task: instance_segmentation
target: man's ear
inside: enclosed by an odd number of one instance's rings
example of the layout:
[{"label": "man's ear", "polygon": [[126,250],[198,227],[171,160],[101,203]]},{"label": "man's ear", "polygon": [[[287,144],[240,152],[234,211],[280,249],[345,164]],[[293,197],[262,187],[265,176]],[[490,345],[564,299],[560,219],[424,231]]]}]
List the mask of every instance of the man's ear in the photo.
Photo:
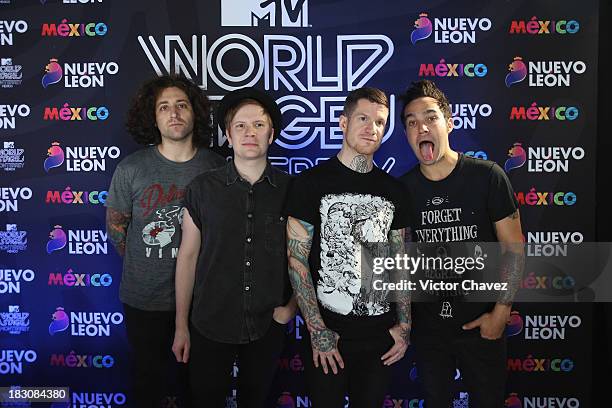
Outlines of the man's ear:
[{"label": "man's ear", "polygon": [[271,145],[273,143],[275,131],[274,128],[271,128],[271,132],[268,140],[268,145]]},{"label": "man's ear", "polygon": [[343,114],[341,114],[339,118],[339,125],[343,133],[346,133],[348,124],[348,118]]}]

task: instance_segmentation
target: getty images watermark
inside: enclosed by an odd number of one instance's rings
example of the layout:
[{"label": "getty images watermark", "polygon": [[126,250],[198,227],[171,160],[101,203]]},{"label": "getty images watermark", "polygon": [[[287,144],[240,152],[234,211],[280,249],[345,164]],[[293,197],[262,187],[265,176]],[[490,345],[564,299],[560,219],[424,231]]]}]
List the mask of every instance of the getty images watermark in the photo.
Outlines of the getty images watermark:
[{"label": "getty images watermark", "polygon": [[405,253],[391,255],[388,244],[368,243],[361,245],[361,264],[354,269],[361,281],[361,290],[365,293],[384,293],[389,302],[396,300],[398,295],[409,293],[412,301],[438,301],[443,298],[452,297],[456,300],[470,302],[495,302],[507,292],[512,295],[512,299],[517,302],[612,302],[612,243],[606,242],[597,243],[589,242],[556,244],[546,243],[507,244],[476,242],[448,242],[444,243],[407,243]]}]

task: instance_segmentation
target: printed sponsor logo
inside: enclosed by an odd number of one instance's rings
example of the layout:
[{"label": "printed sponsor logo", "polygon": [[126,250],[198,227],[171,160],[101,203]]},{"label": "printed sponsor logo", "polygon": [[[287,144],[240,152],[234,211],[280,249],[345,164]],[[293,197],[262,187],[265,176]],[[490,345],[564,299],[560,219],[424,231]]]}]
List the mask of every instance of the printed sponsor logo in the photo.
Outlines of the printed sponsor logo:
[{"label": "printed sponsor logo", "polygon": [[236,26],[253,27],[259,26],[272,27],[308,27],[308,0],[221,0],[221,25],[224,27]]}]

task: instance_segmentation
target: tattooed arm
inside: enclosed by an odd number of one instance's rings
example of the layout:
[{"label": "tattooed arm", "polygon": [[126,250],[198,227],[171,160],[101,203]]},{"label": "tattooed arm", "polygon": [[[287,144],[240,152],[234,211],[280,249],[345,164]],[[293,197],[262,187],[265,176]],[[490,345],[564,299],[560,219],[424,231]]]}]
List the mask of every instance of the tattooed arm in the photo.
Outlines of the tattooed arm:
[{"label": "tattooed arm", "polygon": [[344,363],[338,351],[337,346],[339,335],[326,327],[319,311],[316,294],[312,279],[308,260],[312,243],[314,226],[306,222],[292,217],[288,217],[287,228],[287,246],[290,280],[299,307],[307,325],[311,338],[314,365],[318,368],[320,360],[324,373],[328,374],[328,363],[335,375],[338,371],[336,363],[344,369]]},{"label": "tattooed arm", "polygon": [[[390,365],[400,360],[404,355],[407,348],[410,343],[411,317],[411,311],[410,294],[408,290],[404,290],[399,292],[396,296],[397,306],[397,324],[389,330],[395,342],[391,349],[384,354],[381,358],[385,365]],[[403,256],[405,253],[405,229],[391,230],[388,237],[390,248],[389,256],[394,258],[398,255]],[[403,276],[406,271],[397,271],[400,278],[404,278]]]},{"label": "tattooed arm", "polygon": [[125,213],[110,207],[107,207],[106,214],[106,227],[108,236],[115,247],[120,256],[124,257],[125,251],[127,228],[131,220],[131,213]]},{"label": "tattooed arm", "polygon": [[509,216],[495,223],[495,229],[498,241],[502,244],[502,256],[500,268],[501,277],[501,281],[507,283],[508,290],[502,293],[498,299],[497,304],[510,306],[518,289],[523,273],[525,258],[519,211],[517,210]]},{"label": "tattooed arm", "polygon": [[486,313],[477,319],[464,325],[464,329],[468,330],[476,327],[480,327],[481,336],[488,339],[497,339],[502,335],[510,315],[512,302],[519,286],[523,273],[525,258],[519,211],[517,210],[509,216],[495,223],[494,225],[498,241],[501,243],[502,250],[502,254],[500,267],[501,281],[507,283],[507,291],[502,291],[494,308],[490,313]]}]

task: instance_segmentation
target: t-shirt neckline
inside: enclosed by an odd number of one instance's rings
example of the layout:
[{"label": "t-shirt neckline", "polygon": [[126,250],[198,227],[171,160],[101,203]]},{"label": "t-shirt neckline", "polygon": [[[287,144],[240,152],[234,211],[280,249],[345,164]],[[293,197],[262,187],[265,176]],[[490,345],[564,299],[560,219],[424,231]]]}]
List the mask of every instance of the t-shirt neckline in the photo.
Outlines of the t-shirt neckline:
[{"label": "t-shirt neckline", "polygon": [[177,162],[170,160],[161,154],[161,153],[158,149],[158,145],[154,145],[150,148],[152,148],[156,157],[163,163],[172,166],[184,166],[196,161],[201,152],[199,151],[202,149],[197,149],[196,152],[192,158],[184,162]]},{"label": "t-shirt neckline", "polygon": [[460,152],[458,154],[458,159],[456,164],[452,171],[444,178],[439,180],[431,180],[426,177],[422,172],[419,163],[418,168],[418,173],[421,179],[428,183],[441,183],[451,181],[459,172],[463,166],[464,160],[464,154]]}]

